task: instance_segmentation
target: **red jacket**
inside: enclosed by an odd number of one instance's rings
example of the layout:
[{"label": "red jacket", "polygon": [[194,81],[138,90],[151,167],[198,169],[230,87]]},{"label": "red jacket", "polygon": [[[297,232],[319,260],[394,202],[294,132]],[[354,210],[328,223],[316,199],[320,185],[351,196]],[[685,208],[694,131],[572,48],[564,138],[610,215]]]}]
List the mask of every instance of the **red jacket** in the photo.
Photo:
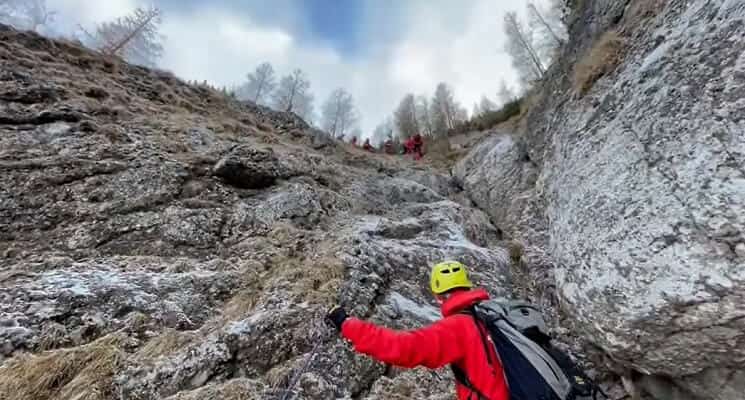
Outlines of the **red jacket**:
[{"label": "red jacket", "polygon": [[414,143],[412,138],[408,138],[404,143],[404,148],[405,148],[407,152],[413,152],[414,147]]},{"label": "red jacket", "polygon": [[[490,298],[485,290],[472,290],[455,293],[443,303],[441,308],[444,318],[430,325],[417,330],[407,331],[396,331],[354,318],[349,318],[342,324],[342,333],[345,338],[351,341],[356,351],[369,355],[382,362],[408,368],[423,366],[434,369],[450,364],[458,366],[466,375],[473,386],[491,400],[509,400],[508,390],[501,364],[492,346],[489,346],[491,365],[487,359],[485,347],[479,329],[488,337],[483,327],[478,327],[471,316],[458,312],[478,302]],[[456,390],[460,400],[477,399],[477,395],[458,383]]]}]

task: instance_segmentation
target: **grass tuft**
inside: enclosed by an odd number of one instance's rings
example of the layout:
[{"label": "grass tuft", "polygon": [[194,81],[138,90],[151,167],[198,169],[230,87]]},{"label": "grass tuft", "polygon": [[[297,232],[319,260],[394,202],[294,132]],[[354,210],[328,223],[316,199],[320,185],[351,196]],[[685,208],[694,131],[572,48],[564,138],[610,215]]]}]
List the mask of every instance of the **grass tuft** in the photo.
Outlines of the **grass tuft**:
[{"label": "grass tuft", "polygon": [[105,400],[113,397],[112,386],[114,373],[123,357],[124,353],[121,349],[124,338],[116,335],[108,335],[89,344],[71,349],[65,349],[48,352],[37,355],[23,355],[10,360],[0,369],[0,400]]},{"label": "grass tuft", "polygon": [[578,63],[575,67],[574,74],[574,89],[583,96],[592,88],[597,80],[613,71],[622,61],[625,53],[626,43],[616,31],[608,31],[600,37],[589,51]]}]

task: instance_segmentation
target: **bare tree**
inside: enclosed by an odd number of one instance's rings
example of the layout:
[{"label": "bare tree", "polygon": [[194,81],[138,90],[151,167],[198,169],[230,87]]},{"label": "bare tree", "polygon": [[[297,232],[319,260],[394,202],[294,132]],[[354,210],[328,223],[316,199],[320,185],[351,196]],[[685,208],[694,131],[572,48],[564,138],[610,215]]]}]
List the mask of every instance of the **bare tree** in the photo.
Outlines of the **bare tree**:
[{"label": "bare tree", "polygon": [[566,36],[563,25],[561,22],[561,15],[548,14],[557,9],[553,7],[550,9],[542,12],[533,2],[528,2],[527,7],[530,23],[537,30],[541,30],[556,47],[560,46],[565,42]]},{"label": "bare tree", "polygon": [[482,113],[493,111],[497,109],[497,104],[485,96],[482,96],[481,101],[480,99],[479,107]]},{"label": "bare tree", "polygon": [[431,112],[434,134],[440,136],[447,135],[448,130],[454,128],[457,122],[467,119],[467,113],[466,109],[462,107],[455,101],[453,93],[451,89],[444,81],[437,86],[431,105]]},{"label": "bare tree", "polygon": [[507,86],[506,82],[503,79],[500,84],[500,87],[497,94],[497,97],[502,104],[503,105],[507,103],[511,102],[517,99],[517,97],[514,92],[511,88]]},{"label": "bare tree", "polygon": [[45,0],[0,0],[0,23],[5,23],[20,29],[25,29],[40,32],[53,21],[55,12],[49,10]]},{"label": "bare tree", "polygon": [[163,53],[163,36],[158,32],[162,21],[162,12],[156,7],[149,8],[137,8],[131,14],[112,21],[100,23],[92,34],[80,27],[85,36],[81,40],[88,45],[108,55],[119,55],[130,63],[154,67]]},{"label": "bare tree", "polygon": [[317,115],[315,111],[314,103],[315,97],[310,91],[306,91],[304,95],[297,98],[293,111],[296,115],[303,119],[307,123],[315,126],[317,119]]},{"label": "bare tree", "polygon": [[394,114],[395,123],[402,138],[405,138],[419,133],[419,127],[417,117],[415,96],[412,94],[407,94],[401,101]]},{"label": "bare tree", "polygon": [[532,2],[528,2],[527,8],[529,20],[529,26],[536,35],[535,44],[536,50],[542,59],[550,62],[554,57],[557,51],[565,42],[567,38],[566,29],[562,20],[562,10],[560,2],[554,1],[549,8],[542,10]]},{"label": "bare tree", "polygon": [[269,96],[274,90],[276,87],[276,83],[274,71],[272,66],[269,62],[264,62],[257,67],[253,73],[247,74],[247,82],[239,89],[239,98],[242,100],[250,100],[258,104],[266,104]]},{"label": "bare tree", "polygon": [[467,121],[468,119],[468,114],[467,109],[463,107],[457,106],[455,110],[454,117],[454,127]]},{"label": "bare tree", "polygon": [[513,65],[516,69],[524,84],[528,86],[542,78],[546,72],[546,68],[536,48],[534,41],[534,35],[532,29],[519,21],[515,12],[507,12],[504,18],[505,23],[504,27],[507,38],[505,47],[507,52],[511,55]]},{"label": "bare tree", "polygon": [[291,74],[283,77],[280,82],[279,86],[274,94],[274,105],[277,110],[288,112],[296,112],[299,116],[300,113],[307,114],[308,108],[312,109],[312,97],[310,94],[310,83],[304,72],[300,69],[295,69]]},{"label": "bare tree", "polygon": [[474,118],[480,116],[482,113],[479,103],[474,103],[471,116]]},{"label": "bare tree", "polygon": [[394,123],[391,117],[388,117],[374,129],[371,141],[375,144],[378,145],[386,141],[386,140],[393,139],[394,135]]},{"label": "bare tree", "polygon": [[440,83],[437,87],[435,94],[432,100],[432,110],[433,126],[435,134],[440,135],[442,134],[452,127],[453,114],[452,109],[452,94],[446,84]]},{"label": "bare tree", "polygon": [[356,126],[359,116],[355,107],[352,95],[340,87],[332,92],[323,106],[321,127],[333,137],[342,138],[348,136]]},{"label": "bare tree", "polygon": [[416,109],[417,123],[420,130],[421,128],[421,133],[428,136],[433,136],[433,132],[434,133],[432,120],[431,107],[429,100],[426,96],[416,96]]}]

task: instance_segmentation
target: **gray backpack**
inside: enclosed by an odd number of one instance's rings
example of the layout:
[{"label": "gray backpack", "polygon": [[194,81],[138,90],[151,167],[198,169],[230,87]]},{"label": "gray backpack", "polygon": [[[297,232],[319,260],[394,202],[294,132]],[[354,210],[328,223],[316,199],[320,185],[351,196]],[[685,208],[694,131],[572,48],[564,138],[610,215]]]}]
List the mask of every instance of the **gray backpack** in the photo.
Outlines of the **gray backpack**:
[{"label": "gray backpack", "polygon": [[538,335],[543,335],[550,340],[550,336],[547,325],[540,310],[535,306],[527,302],[502,299],[494,299],[479,304],[478,307],[483,308],[484,311],[491,314],[497,314],[505,319],[516,329],[523,333],[532,332]]},{"label": "gray backpack", "polygon": [[[486,328],[497,353],[509,387],[511,400],[568,400],[595,399],[598,393],[605,395],[567,355],[551,345],[551,338],[541,311],[530,303],[500,299],[496,299],[479,303],[463,313],[471,315]],[[456,380],[468,388],[481,399],[487,399],[477,388],[473,387],[465,373],[457,367],[452,367]],[[487,339],[483,337],[485,346],[489,345]]]}]

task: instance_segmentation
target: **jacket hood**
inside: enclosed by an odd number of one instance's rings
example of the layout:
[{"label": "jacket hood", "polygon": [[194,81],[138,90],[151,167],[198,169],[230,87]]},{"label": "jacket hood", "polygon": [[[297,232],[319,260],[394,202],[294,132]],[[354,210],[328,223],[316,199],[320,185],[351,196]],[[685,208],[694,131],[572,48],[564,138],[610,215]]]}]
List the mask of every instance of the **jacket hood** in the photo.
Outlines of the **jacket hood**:
[{"label": "jacket hood", "polygon": [[472,289],[474,290],[461,291],[453,293],[441,306],[442,315],[445,317],[456,314],[461,311],[481,301],[488,300],[490,295],[483,289]]}]

